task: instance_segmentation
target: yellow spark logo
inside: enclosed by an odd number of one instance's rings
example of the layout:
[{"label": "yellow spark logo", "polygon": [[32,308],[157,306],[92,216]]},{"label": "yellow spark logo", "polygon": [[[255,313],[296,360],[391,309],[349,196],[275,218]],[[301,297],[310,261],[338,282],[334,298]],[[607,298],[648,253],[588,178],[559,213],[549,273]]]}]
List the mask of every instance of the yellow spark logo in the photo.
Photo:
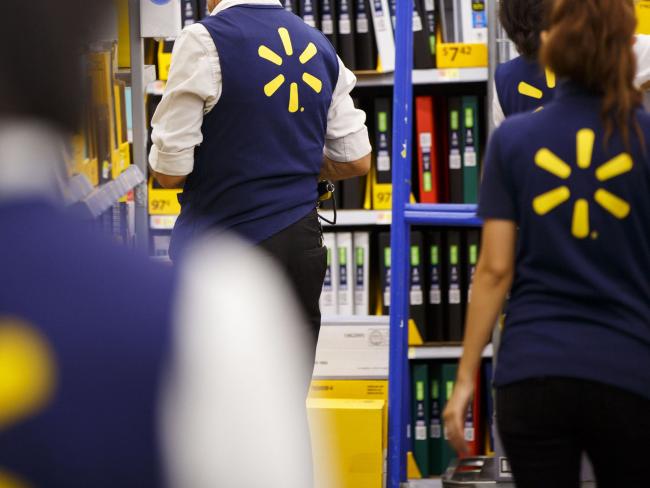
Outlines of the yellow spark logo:
[{"label": "yellow spark logo", "polygon": [[[542,90],[526,82],[521,81],[518,86],[518,91],[520,94],[530,98],[541,100],[544,94]],[[552,89],[556,88],[556,77],[554,73],[548,69],[545,69],[545,75],[547,88]],[[540,107],[534,111],[539,111],[544,107]]]},{"label": "yellow spark logo", "polygon": [[[284,62],[283,58],[265,45],[261,45],[258,50],[258,56],[269,62],[278,66],[282,66]],[[304,111],[300,106],[299,97],[299,89],[297,83],[293,82],[290,85],[290,96],[288,110],[291,113],[295,113],[299,110]],[[285,84],[286,80],[284,74],[280,74],[264,86],[264,92],[267,97],[271,97]],[[290,35],[286,28],[281,27],[278,31],[286,56],[291,58],[294,54],[294,50]],[[320,94],[322,90],[322,81],[316,77],[305,71],[302,75],[302,81],[316,93]],[[317,48],[311,41],[298,58],[301,65],[307,64],[318,52]]]},{"label": "yellow spark logo", "polygon": [[[533,201],[533,208],[536,214],[544,216],[571,198],[571,191],[565,184],[536,197]],[[540,168],[563,180],[567,180],[571,175],[573,170],[570,166],[547,148],[542,148],[536,153],[535,164]],[[595,169],[595,177],[600,182],[605,182],[631,171],[634,164],[631,156],[626,153],[622,153]],[[594,200],[599,206],[618,219],[625,219],[629,214],[631,210],[629,203],[601,187],[594,192]],[[579,239],[584,239],[590,235],[590,210],[589,203],[586,199],[580,198],[574,204],[571,232],[573,236]],[[595,134],[593,130],[587,128],[579,130],[576,137],[576,155],[578,168],[586,170],[591,167]]]}]

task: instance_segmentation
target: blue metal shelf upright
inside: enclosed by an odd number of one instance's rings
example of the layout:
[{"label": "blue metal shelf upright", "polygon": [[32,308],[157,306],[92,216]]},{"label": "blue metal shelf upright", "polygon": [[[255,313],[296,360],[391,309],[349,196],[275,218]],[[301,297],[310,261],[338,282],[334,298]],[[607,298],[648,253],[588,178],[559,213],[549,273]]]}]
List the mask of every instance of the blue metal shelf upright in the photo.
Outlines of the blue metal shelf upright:
[{"label": "blue metal shelf upright", "polygon": [[391,295],[390,320],[389,393],[389,435],[387,488],[400,488],[406,480],[407,453],[408,449],[407,426],[410,415],[410,379],[408,353],[409,269],[410,225],[433,225],[437,226],[472,227],[480,226],[481,222],[476,216],[476,205],[434,205],[410,204],[413,119],[413,87],[412,83],[413,63],[413,45],[412,24],[413,0],[397,0],[396,43],[396,61],[393,106],[393,130],[392,179],[393,183],[391,241]]}]

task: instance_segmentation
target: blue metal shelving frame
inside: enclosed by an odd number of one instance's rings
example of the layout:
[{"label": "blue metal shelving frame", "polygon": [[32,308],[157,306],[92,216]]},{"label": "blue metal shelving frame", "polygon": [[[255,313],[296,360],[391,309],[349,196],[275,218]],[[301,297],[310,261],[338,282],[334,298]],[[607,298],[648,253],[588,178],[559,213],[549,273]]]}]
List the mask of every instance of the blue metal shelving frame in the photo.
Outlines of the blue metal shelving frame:
[{"label": "blue metal shelving frame", "polygon": [[458,205],[442,204],[436,205],[410,204],[413,119],[413,87],[412,83],[413,57],[413,45],[412,24],[413,0],[397,0],[395,85],[393,103],[393,124],[392,179],[393,183],[391,241],[391,294],[390,325],[389,388],[389,431],[387,488],[400,488],[407,479],[407,454],[408,448],[407,427],[410,416],[410,378],[408,354],[409,265],[410,225],[427,225],[465,227],[481,226],[481,221],[476,217],[476,205]]}]

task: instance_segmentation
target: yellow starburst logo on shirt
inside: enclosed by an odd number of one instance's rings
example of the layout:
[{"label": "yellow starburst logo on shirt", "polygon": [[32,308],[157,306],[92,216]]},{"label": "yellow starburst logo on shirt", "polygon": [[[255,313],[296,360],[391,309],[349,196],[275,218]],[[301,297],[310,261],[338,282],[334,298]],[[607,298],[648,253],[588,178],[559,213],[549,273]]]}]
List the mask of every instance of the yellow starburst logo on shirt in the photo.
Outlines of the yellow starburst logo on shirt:
[{"label": "yellow starburst logo on shirt", "polygon": [[[521,81],[518,86],[518,91],[520,94],[530,98],[541,100],[544,94],[542,90],[526,82]],[[545,76],[547,88],[552,89],[556,88],[556,77],[554,73],[548,69],[545,69]],[[540,107],[534,111],[542,110],[543,107]]]},{"label": "yellow starburst logo on shirt", "polygon": [[[261,45],[258,50],[258,54],[261,58],[278,66],[283,66],[284,62],[283,58],[265,45]],[[290,96],[288,110],[291,114],[299,111],[304,111],[304,107],[300,107],[298,83],[292,82],[290,85]],[[267,97],[271,97],[286,83],[286,78],[284,74],[280,74],[264,86],[264,92]],[[286,57],[293,57],[294,51],[290,34],[286,28],[280,27],[278,31],[284,50]],[[323,86],[322,81],[308,72],[304,71],[302,75],[302,81],[315,92],[320,94]],[[311,41],[299,56],[298,59],[301,65],[307,64],[318,52],[317,47]]]},{"label": "yellow starburst logo on shirt", "polygon": [[[572,167],[547,148],[542,148],[536,153],[535,164],[542,169],[563,180],[567,180],[573,172]],[[536,197],[533,201],[533,208],[536,214],[544,216],[571,198],[571,192],[567,185],[563,185]],[[626,153],[622,153],[603,164],[595,170],[595,177],[598,182],[605,182],[631,171],[634,164],[631,156]],[[602,188],[598,188],[593,195],[594,201],[606,211],[618,219],[624,219],[631,213],[631,208],[628,202],[606,190]],[[580,240],[590,236],[590,207],[588,199],[580,198],[575,201],[574,205],[571,229],[572,235]],[[595,134],[593,130],[585,128],[578,131],[576,138],[577,167],[585,171],[591,167]]]}]

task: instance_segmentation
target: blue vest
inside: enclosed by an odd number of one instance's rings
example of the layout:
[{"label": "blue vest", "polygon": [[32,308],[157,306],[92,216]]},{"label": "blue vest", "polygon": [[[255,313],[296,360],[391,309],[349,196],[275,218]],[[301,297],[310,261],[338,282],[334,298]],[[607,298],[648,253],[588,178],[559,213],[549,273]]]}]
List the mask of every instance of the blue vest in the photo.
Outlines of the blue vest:
[{"label": "blue vest", "polygon": [[538,110],[552,100],[556,83],[554,74],[543,69],[536,61],[531,61],[522,56],[497,66],[495,80],[497,95],[506,118],[518,113]]},{"label": "blue vest", "polygon": [[160,377],[170,338],[170,304],[173,298],[173,271],[157,267],[122,250],[117,249],[47,204],[30,202],[0,204],[0,226],[3,236],[0,240],[0,348],[0,369],[18,379],[13,389],[0,383],[0,403],[9,401],[11,408],[0,413],[0,471],[21,479],[29,486],[55,488],[142,488],[162,486],[156,423]]},{"label": "blue vest", "polygon": [[[518,224],[518,247],[515,276],[510,296],[496,375],[496,385],[500,386],[535,377],[561,376],[597,381],[619,387],[650,398],[650,154],[641,144],[635,130],[630,126],[630,146],[626,147],[620,132],[616,130],[607,143],[601,118],[602,98],[575,85],[563,84],[558,89],[555,99],[540,112],[516,115],[505,121],[490,140],[484,168],[479,213],[482,218],[511,220]],[[638,123],[645,140],[645,148],[650,147],[650,117],[640,106],[630,119]]]},{"label": "blue vest", "polygon": [[321,170],[328,114],[339,73],[338,59],[330,43],[322,33],[308,26],[298,17],[278,6],[243,5],[230,8],[203,20],[202,24],[212,36],[218,51],[223,79],[223,91],[215,108],[205,117],[202,129],[204,141],[196,150],[194,171],[188,176],[181,202],[182,210],[173,236],[171,253],[176,256],[184,241],[206,228],[232,230],[254,243],[261,242],[298,221],[314,209],[317,198],[317,177]]}]

